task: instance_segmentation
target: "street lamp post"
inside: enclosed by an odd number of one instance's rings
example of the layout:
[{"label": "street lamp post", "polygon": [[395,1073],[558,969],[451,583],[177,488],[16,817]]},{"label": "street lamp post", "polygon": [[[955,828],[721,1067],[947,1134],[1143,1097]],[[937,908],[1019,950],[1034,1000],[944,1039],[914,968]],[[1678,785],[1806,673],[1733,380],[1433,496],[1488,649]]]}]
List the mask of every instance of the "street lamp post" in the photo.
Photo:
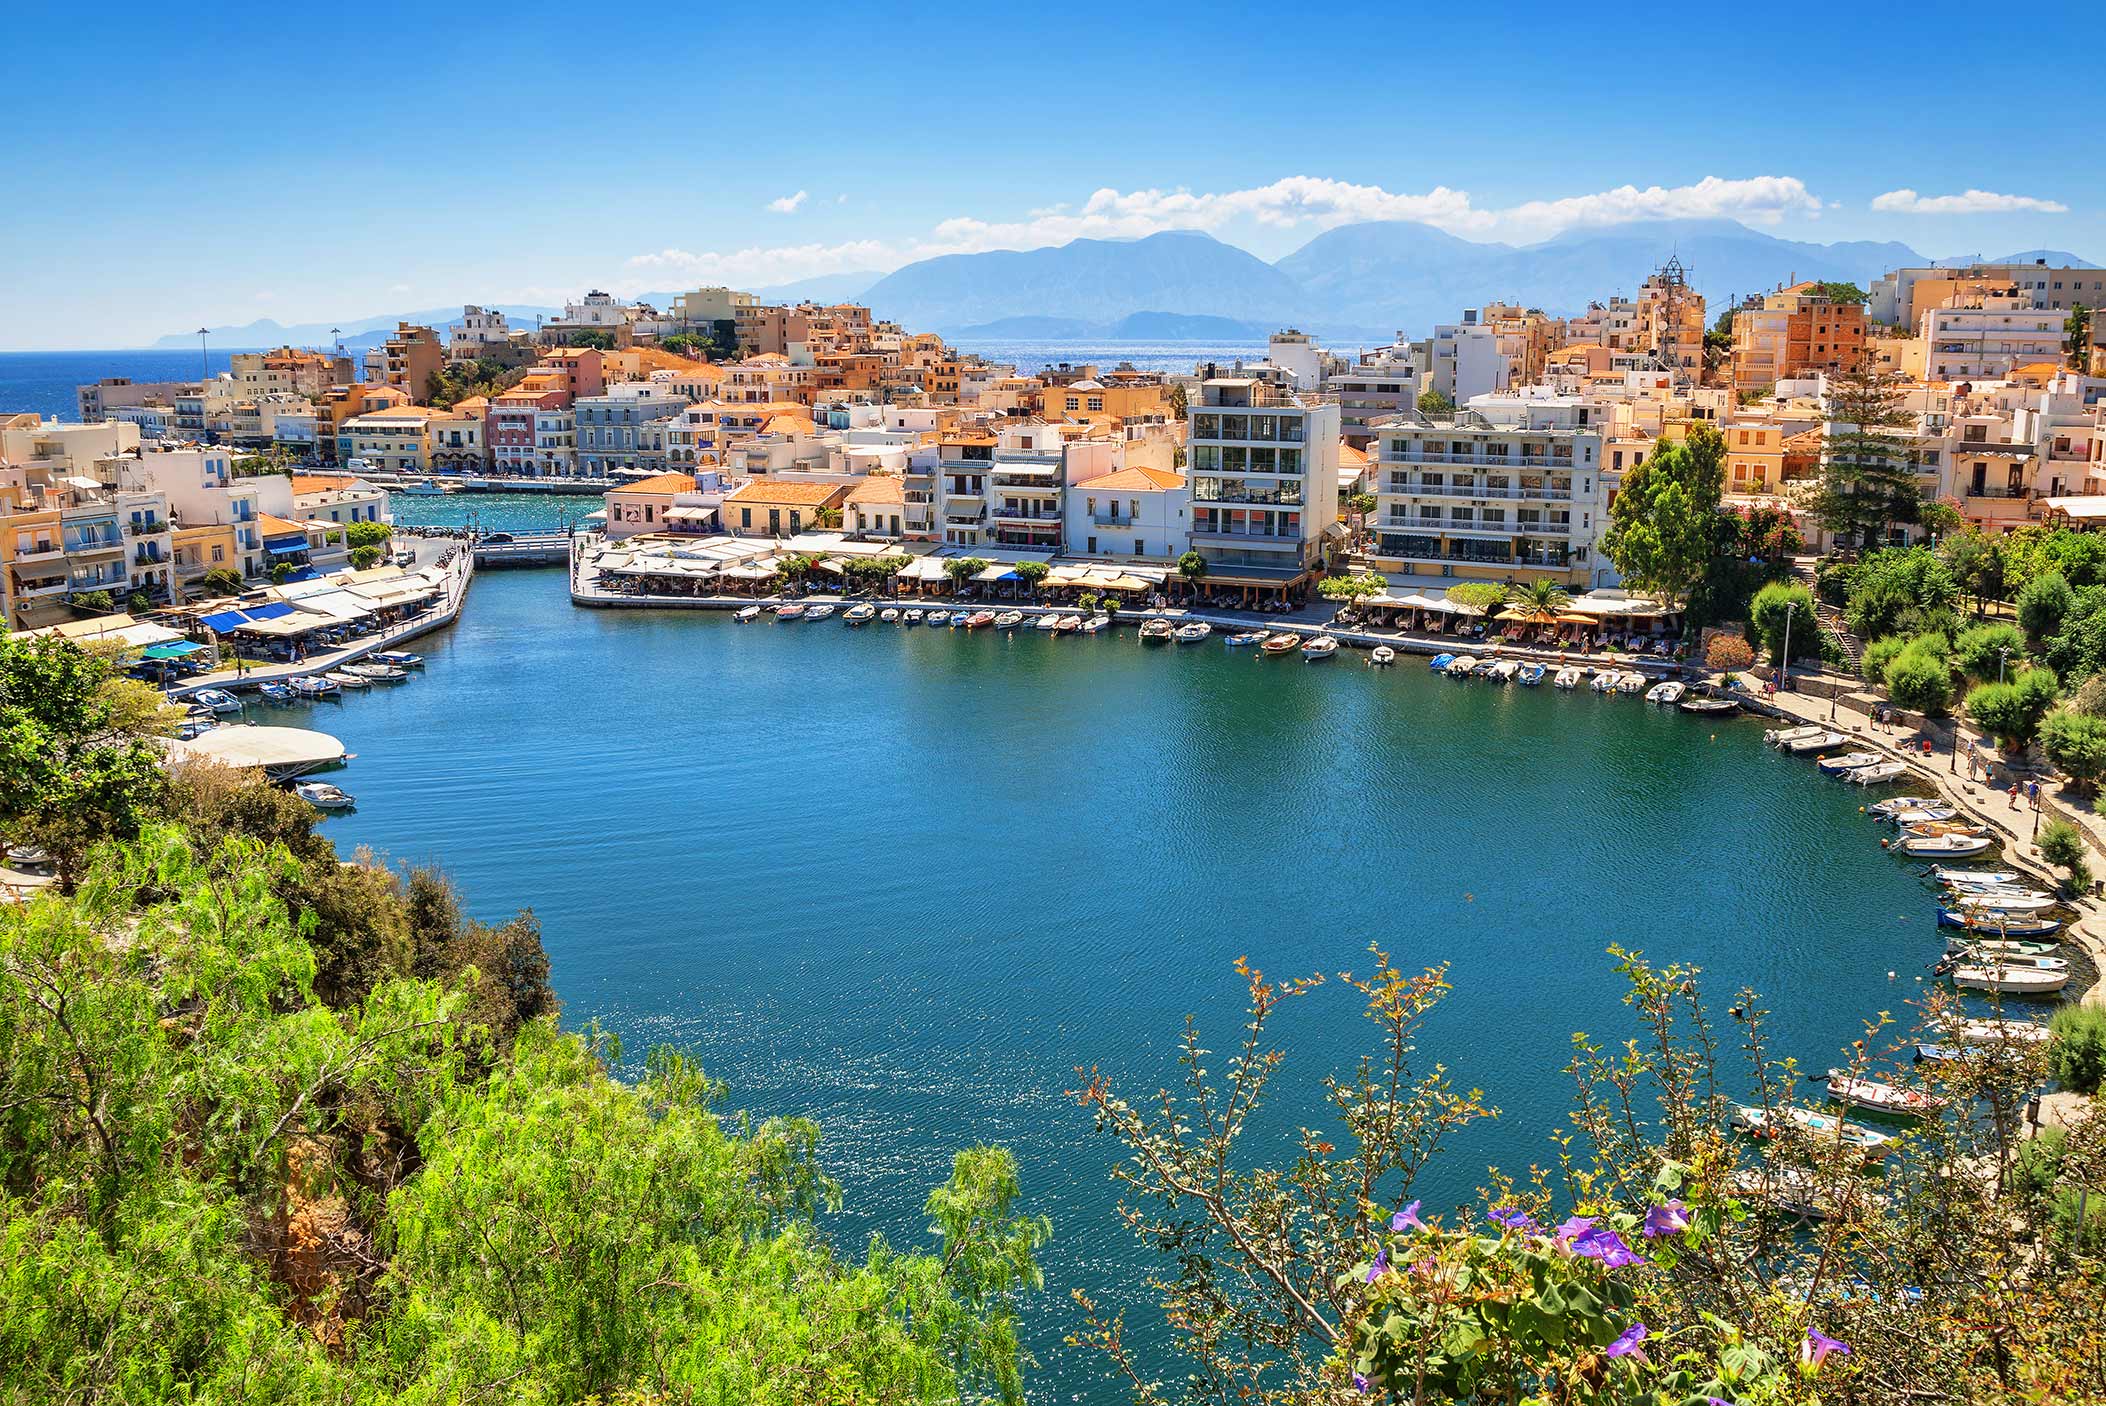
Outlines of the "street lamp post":
[{"label": "street lamp post", "polygon": [[2008,646],[2000,646],[1997,651],[1999,656],[1999,667],[1998,684],[2001,685],[2004,681],[2006,661],[2010,652]]},{"label": "street lamp post", "polygon": [[209,382],[209,354],[207,342],[209,329],[205,327],[200,327],[197,334],[200,338],[201,354],[201,391],[204,387],[204,383]]}]

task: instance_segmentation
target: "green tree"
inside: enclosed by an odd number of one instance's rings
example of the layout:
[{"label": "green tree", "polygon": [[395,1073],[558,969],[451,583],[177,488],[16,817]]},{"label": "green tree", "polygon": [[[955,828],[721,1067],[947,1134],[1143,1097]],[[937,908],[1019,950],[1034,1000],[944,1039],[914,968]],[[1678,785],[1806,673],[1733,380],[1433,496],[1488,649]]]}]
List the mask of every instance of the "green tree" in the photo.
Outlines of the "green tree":
[{"label": "green tree", "polygon": [[598,330],[587,330],[571,334],[568,339],[569,345],[576,347],[605,351],[615,350],[615,339],[612,333]]},{"label": "green tree", "polygon": [[238,573],[226,567],[218,567],[205,572],[200,581],[201,588],[206,595],[221,597],[239,595],[244,589],[244,582]]},{"label": "green tree", "polygon": [[1755,594],[1750,611],[1750,623],[1773,664],[1783,663],[1787,632],[1792,657],[1818,657],[1820,652],[1819,637],[1820,630],[1811,593],[1804,585],[1773,581]]},{"label": "green tree", "polygon": [[1700,426],[1685,440],[1658,450],[1642,464],[1625,472],[1621,489],[1610,509],[1609,529],[1602,546],[1629,585],[1673,605],[1685,603],[1709,571],[1715,546],[1715,526],[1724,485],[1723,438],[1707,426]]},{"label": "green tree", "polygon": [[1416,405],[1419,413],[1433,419],[1445,419],[1453,416],[1457,409],[1455,402],[1446,394],[1436,389],[1429,389],[1422,392],[1417,399]]},{"label": "green tree", "polygon": [[2048,572],[2029,581],[2021,591],[2016,604],[2018,620],[2029,641],[2037,645],[2059,631],[2071,608],[2073,597],[2068,581],[2058,572]]},{"label": "green tree", "polygon": [[279,561],[272,564],[269,575],[272,584],[279,585],[287,581],[297,572],[298,568],[290,562]]},{"label": "green tree", "polygon": [[1925,547],[1885,549],[1868,553],[1850,576],[1845,616],[1853,632],[1865,640],[1896,632],[1917,633],[1928,628],[1949,627],[1960,589],[1941,556]]},{"label": "green tree", "polygon": [[1978,611],[1987,601],[2004,599],[2007,588],[2005,555],[1998,541],[1978,531],[1966,531],[1947,535],[1942,539],[1941,552],[1949,573],[1957,585],[1974,600]]},{"label": "green tree", "polygon": [[944,562],[943,570],[954,591],[966,584],[989,566],[988,560],[975,557],[950,558]]},{"label": "green tree", "polygon": [[2097,1094],[2106,1083],[2106,1011],[2096,1006],[2072,1004],[2057,1010],[2051,1018],[2050,1073],[2066,1089],[2088,1097]]},{"label": "green tree", "polygon": [[1013,568],[1022,583],[1032,591],[1036,591],[1050,573],[1050,567],[1046,562],[1030,560],[1017,562]]},{"label": "green tree", "polygon": [[348,523],[345,528],[345,541],[353,548],[364,546],[385,546],[392,538],[392,528],[390,524],[374,521]]},{"label": "green tree", "polygon": [[1884,681],[1890,696],[1897,705],[1931,716],[1941,716],[1948,708],[1954,693],[1953,675],[1949,664],[1934,650],[1913,642],[1885,664]]},{"label": "green tree", "polygon": [[1383,593],[1388,585],[1386,579],[1378,575],[1362,573],[1339,576],[1327,576],[1318,581],[1318,592],[1325,598],[1331,600],[1355,601]]},{"label": "green tree", "polygon": [[1188,399],[1184,386],[1180,383],[1172,383],[1167,396],[1167,402],[1172,419],[1180,423],[1186,420],[1188,412]]},{"label": "green tree", "polygon": [[2036,843],[2041,855],[2049,865],[2064,871],[2070,888],[2078,892],[2089,887],[2091,878],[2087,860],[2088,851],[2081,832],[2070,821],[2059,819],[2048,822],[2041,830]]},{"label": "green tree", "polygon": [[2008,684],[1981,684],[1968,693],[1965,705],[1969,717],[1985,731],[1996,737],[2004,750],[2020,755],[2032,745],[2043,721],[2058,697],[2059,683],[2051,669],[2031,668],[2016,673]]},{"label": "green tree", "polygon": [[1919,515],[1921,498],[1907,442],[1894,432],[1911,426],[1897,377],[1880,372],[1868,362],[1829,378],[1819,486],[1813,505],[1814,516],[1844,544],[1868,544],[1891,524],[1915,522]]},{"label": "green tree", "polygon": [[363,545],[352,548],[347,556],[353,569],[366,570],[379,564],[383,555],[383,549],[376,545]]},{"label": "green tree", "polygon": [[1869,301],[1868,292],[1853,283],[1840,281],[1816,281],[1809,291],[1814,297],[1830,302],[1863,305]]},{"label": "green tree", "polygon": [[1177,569],[1180,575],[1190,586],[1197,587],[1207,575],[1208,564],[1202,554],[1195,550],[1189,550],[1178,558]]},{"label": "green tree", "polygon": [[2082,303],[2075,303],[2064,325],[2067,359],[2070,368],[2081,371],[2086,368],[2090,347],[2090,326],[2093,313],[2091,308]]},{"label": "green tree", "polygon": [[1884,686],[1886,679],[1886,669],[1904,650],[1909,642],[1907,636],[1889,635],[1874,641],[1864,647],[1860,660],[1860,676],[1869,684]]},{"label": "green tree", "polygon": [[1507,593],[1505,586],[1489,582],[1466,582],[1450,587],[1445,593],[1445,598],[1454,603],[1467,607],[1484,615],[1490,615],[1504,604]]},{"label": "green tree", "polygon": [[105,615],[113,612],[115,604],[111,593],[105,590],[93,590],[72,595],[68,603],[74,608],[88,615]]},{"label": "green tree", "polygon": [[1570,592],[1561,584],[1546,577],[1512,585],[1508,592],[1507,600],[1512,607],[1527,614],[1555,615],[1571,603]]},{"label": "green tree", "polygon": [[2106,778],[2106,718],[2079,711],[2075,707],[2063,706],[2051,711],[2041,724],[2040,737],[2042,748],[2049,761],[2067,775],[2074,786],[2086,793],[2094,792],[2102,778]]},{"label": "green tree", "polygon": [[2026,656],[2024,632],[2007,622],[1979,626],[1965,631],[1954,640],[1954,659],[1963,673],[1978,681],[1994,681],[2007,672],[2014,662],[2022,664]]}]

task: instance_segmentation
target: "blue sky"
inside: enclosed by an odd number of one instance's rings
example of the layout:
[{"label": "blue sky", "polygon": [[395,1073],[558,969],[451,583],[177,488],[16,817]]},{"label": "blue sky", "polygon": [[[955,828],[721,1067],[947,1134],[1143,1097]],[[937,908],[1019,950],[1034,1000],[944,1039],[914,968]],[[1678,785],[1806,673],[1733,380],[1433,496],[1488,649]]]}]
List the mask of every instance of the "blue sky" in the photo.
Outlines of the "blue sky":
[{"label": "blue sky", "polygon": [[[1900,240],[1932,256],[2053,246],[2106,263],[2106,164],[2096,159],[2100,124],[2082,102],[1940,104],[1935,77],[1981,63],[1986,93],[2011,96],[2012,53],[1990,53],[1979,8],[1775,5],[1734,16],[1693,7],[1451,6],[1421,15],[1393,5],[1016,8],[976,5],[734,7],[684,15],[671,6],[356,7],[31,4],[12,16],[10,83],[0,87],[10,193],[0,231],[0,349],[133,345],[200,324],[343,319],[470,301],[555,302],[595,285],[626,293],[723,281],[750,286],[946,253],[1197,226],[1270,259],[1335,224],[1366,218],[1421,218],[1468,238],[1529,242],[1570,226],[1664,215],[1726,215],[1791,238]],[[2090,6],[2049,4],[2026,11],[2020,66],[2048,95],[2081,93],[2091,69],[2054,76],[2052,36],[2097,33]]]}]

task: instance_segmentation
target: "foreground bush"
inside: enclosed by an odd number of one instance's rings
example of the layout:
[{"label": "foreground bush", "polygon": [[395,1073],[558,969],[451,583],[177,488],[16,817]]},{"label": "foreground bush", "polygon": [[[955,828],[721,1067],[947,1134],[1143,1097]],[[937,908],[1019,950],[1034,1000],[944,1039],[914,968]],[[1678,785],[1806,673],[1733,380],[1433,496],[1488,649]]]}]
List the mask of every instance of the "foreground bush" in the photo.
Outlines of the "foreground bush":
[{"label": "foreground bush", "polygon": [[2050,1067],[2055,1079],[2067,1089],[2087,1095],[2096,1094],[2106,1080],[2106,1011],[2094,1006],[2067,1006],[2057,1011],[2049,1023],[2055,1038],[2052,1046]]}]

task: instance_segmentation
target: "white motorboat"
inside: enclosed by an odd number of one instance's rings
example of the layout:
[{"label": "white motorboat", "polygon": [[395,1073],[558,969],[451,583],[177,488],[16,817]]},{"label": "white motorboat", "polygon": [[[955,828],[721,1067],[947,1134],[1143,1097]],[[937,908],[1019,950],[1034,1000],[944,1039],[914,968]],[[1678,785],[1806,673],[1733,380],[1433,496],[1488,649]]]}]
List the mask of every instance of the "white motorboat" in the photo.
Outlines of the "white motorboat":
[{"label": "white motorboat", "polygon": [[2069,960],[2053,955],[2054,944],[1992,939],[1953,938],[1947,941],[1947,956],[1972,965],[2001,965],[2014,968],[2028,968],[2046,971],[2069,971]]},{"label": "white motorboat", "polygon": [[1055,627],[1055,632],[1062,634],[1071,633],[1079,631],[1083,622],[1082,617],[1078,614],[1068,614],[1058,617]]},{"label": "white motorboat", "polygon": [[1958,1022],[1946,1032],[1948,1038],[1967,1044],[1993,1044],[2006,1041],[2033,1046],[2044,1045],[2053,1038],[2047,1025],[2029,1021],[2005,1019],[1969,1019]]},{"label": "white motorboat", "polygon": [[194,705],[208,710],[216,714],[224,714],[240,712],[242,705],[240,700],[231,693],[220,689],[207,688],[199,691],[191,697],[190,702]]},{"label": "white motorboat", "polygon": [[399,651],[377,651],[367,657],[373,662],[405,669],[421,668],[424,663],[422,657],[414,653]]},{"label": "white motorboat", "polygon": [[1789,728],[1768,730],[1764,734],[1764,741],[1771,745],[1783,747],[1799,739],[1827,733],[1828,729],[1818,725],[1802,725]]},{"label": "white motorboat", "polygon": [[1301,651],[1306,662],[1320,662],[1332,658],[1338,652],[1339,644],[1335,637],[1327,635],[1320,635],[1303,644]]},{"label": "white motorboat", "polygon": [[927,611],[925,618],[926,623],[932,627],[948,624],[950,616],[948,611],[939,609]]},{"label": "white motorboat", "polygon": [[900,611],[895,607],[888,607],[879,612],[879,620],[884,623],[896,623],[900,617]]},{"label": "white motorboat", "polygon": [[1647,677],[1641,673],[1633,671],[1624,674],[1617,683],[1617,693],[1631,695],[1640,695],[1647,689]]},{"label": "white motorboat", "polygon": [[2013,966],[2005,962],[1940,964],[1940,968],[1959,989],[2022,996],[2044,996],[2058,993],[2069,983],[2070,972]]},{"label": "white motorboat", "polygon": [[1775,1137],[1786,1127],[1794,1129],[1811,1140],[1827,1140],[1858,1151],[1872,1152],[1893,1141],[1892,1135],[1859,1125],[1848,1123],[1830,1114],[1797,1107],[1786,1108],[1778,1118],[1759,1106],[1738,1106],[1730,1120],[1734,1128],[1759,1138]]},{"label": "white motorboat", "polygon": [[1985,836],[1945,833],[1926,835],[1909,834],[1904,836],[1900,847],[1906,854],[1927,857],[1966,857],[1983,853],[1994,845],[1995,841]]},{"label": "white motorboat", "polygon": [[1478,662],[1474,657],[1465,655],[1456,658],[1447,666],[1447,673],[1452,677],[1465,678],[1470,676],[1477,668]]},{"label": "white motorboat", "polygon": [[1799,737],[1781,744],[1784,750],[1793,755],[1803,755],[1824,752],[1834,747],[1847,743],[1848,739],[1841,733],[1821,730],[1809,735]]},{"label": "white motorboat", "polygon": [[1952,820],[1958,815],[1957,808],[1949,804],[1933,803],[1912,806],[1886,813],[1882,818],[1890,819],[1898,825],[1905,826]]},{"label": "white motorboat", "polygon": [[754,604],[742,608],[735,613],[734,618],[737,623],[749,623],[758,618],[761,613],[761,606]]},{"label": "white motorboat", "polygon": [[1519,666],[1514,660],[1502,659],[1492,664],[1489,670],[1489,676],[1494,682],[1505,683],[1512,682],[1518,672]]},{"label": "white motorboat", "polygon": [[1954,905],[1965,910],[1985,914],[2020,914],[2039,913],[2058,904],[2059,900],[2052,895],[2035,890],[1973,890],[1952,896]]},{"label": "white motorboat", "polygon": [[1880,759],[1879,754],[1869,751],[1855,750],[1836,755],[1819,757],[1816,762],[1817,768],[1824,773],[1838,774],[1877,763]]},{"label": "white motorboat", "polygon": [[1560,668],[1554,676],[1552,681],[1555,688],[1566,690],[1575,689],[1581,681],[1581,671],[1576,667],[1568,665]]},{"label": "white motorboat", "polygon": [[1908,764],[1895,760],[1888,760],[1853,769],[1844,775],[1845,780],[1858,785],[1869,785],[1882,784],[1896,780],[1908,772]]},{"label": "white motorboat", "polygon": [[1663,705],[1672,705],[1678,703],[1686,690],[1685,685],[1676,681],[1664,681],[1653,686],[1645,695],[1646,701]]},{"label": "white motorboat", "polygon": [[326,677],[309,675],[287,680],[288,686],[303,697],[316,698],[336,697],[340,692],[340,688],[336,683]]},{"label": "white motorboat", "polygon": [[1593,691],[1602,694],[1610,694],[1616,690],[1620,677],[1618,673],[1610,671],[1597,671],[1593,677],[1590,686]]},{"label": "white motorboat", "polygon": [[925,611],[920,608],[911,608],[904,611],[900,617],[903,625],[910,626],[919,624],[925,619]]},{"label": "white motorboat", "polygon": [[401,682],[409,677],[405,670],[390,665],[371,663],[354,663],[345,665],[337,673],[349,673],[373,682]]},{"label": "white motorboat", "polygon": [[362,690],[373,686],[373,680],[359,673],[352,672],[348,669],[329,671],[323,677],[340,687],[355,690]]},{"label": "white motorboat", "polygon": [[1059,617],[1057,613],[1047,613],[1039,616],[1034,619],[1031,626],[1034,630],[1050,633],[1056,630],[1059,622]]},{"label": "white motorboat", "polygon": [[1110,618],[1103,614],[1092,614],[1082,620],[1078,628],[1080,632],[1093,634],[1102,630],[1110,624]]},{"label": "white motorboat", "polygon": [[2002,888],[2013,884],[2025,876],[2015,871],[1973,870],[1938,866],[1931,869],[1930,874],[1941,883],[1956,889],[1979,888]]},{"label": "white motorboat", "polygon": [[876,608],[865,601],[849,607],[843,614],[844,624],[853,627],[860,626],[875,618]]},{"label": "white motorboat", "polygon": [[1204,622],[1191,622],[1180,627],[1173,633],[1176,644],[1185,645],[1201,643],[1212,634],[1212,626]]},{"label": "white motorboat", "polygon": [[355,798],[329,782],[301,782],[294,786],[295,793],[303,800],[321,810],[344,810],[354,808]]},{"label": "white motorboat", "polygon": [[804,618],[808,621],[819,621],[830,617],[835,612],[835,606],[829,603],[822,603],[810,606],[806,611]]},{"label": "white motorboat", "polygon": [[1396,656],[1393,647],[1386,645],[1379,645],[1371,652],[1368,662],[1371,667],[1386,667],[1393,664]]},{"label": "white motorboat", "polygon": [[995,618],[994,625],[997,629],[1004,630],[1014,629],[1021,624],[1023,617],[1020,611],[1011,609],[1000,612]]},{"label": "white motorboat", "polygon": [[1899,1116],[1920,1116],[1934,1112],[1944,1105],[1945,1100],[1935,1095],[1856,1075],[1845,1069],[1832,1068],[1827,1072],[1826,1085],[1829,1097],[1837,1102],[1874,1112]]}]

